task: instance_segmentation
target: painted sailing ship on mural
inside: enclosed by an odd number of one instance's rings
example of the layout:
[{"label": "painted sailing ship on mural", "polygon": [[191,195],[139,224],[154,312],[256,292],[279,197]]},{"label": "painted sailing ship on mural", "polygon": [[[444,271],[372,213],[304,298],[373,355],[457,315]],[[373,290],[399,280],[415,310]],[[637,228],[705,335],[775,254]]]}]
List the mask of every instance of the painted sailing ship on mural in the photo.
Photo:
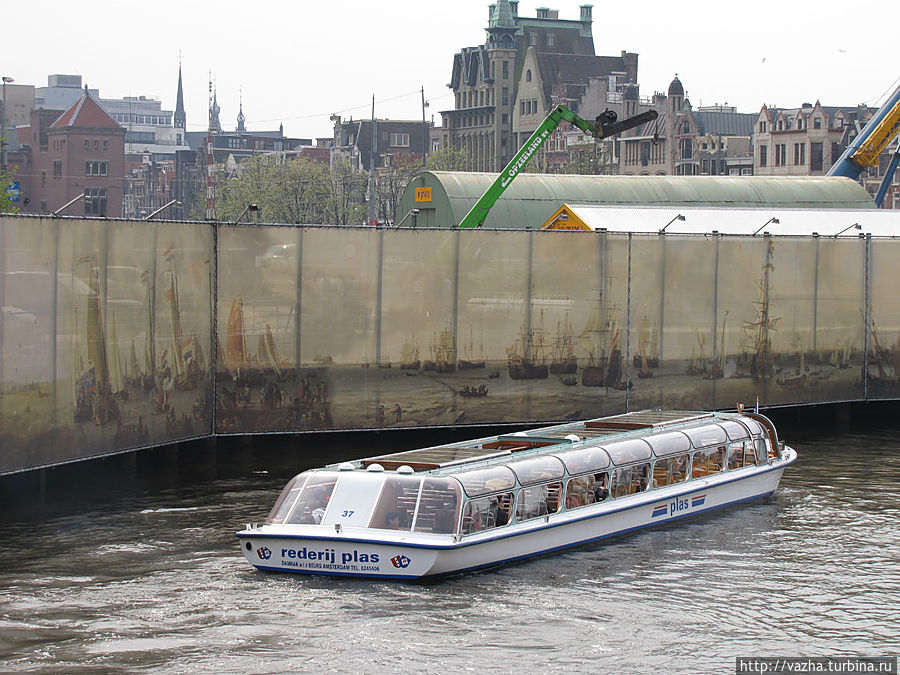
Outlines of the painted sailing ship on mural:
[{"label": "painted sailing ship on mural", "polygon": [[421,365],[419,354],[419,348],[415,341],[414,336],[411,340],[404,342],[401,352],[401,359],[400,368],[403,370],[418,370]]},{"label": "painted sailing ship on mural", "polygon": [[578,336],[584,343],[588,352],[588,361],[582,370],[581,382],[583,386],[596,387],[619,388],[623,386],[623,360],[620,348],[618,346],[619,332],[611,316],[612,312],[603,302],[601,297],[595,304],[584,328]]},{"label": "painted sailing ship on mural", "polygon": [[575,346],[572,328],[567,315],[563,324],[557,324],[557,331],[551,346],[551,362],[549,366],[549,370],[551,374],[563,375],[570,375],[575,373],[578,368],[578,361],[574,349]]},{"label": "painted sailing ship on mural", "polygon": [[757,284],[759,292],[759,300],[755,303],[757,308],[755,320],[744,323],[744,329],[752,343],[753,350],[749,357],[749,366],[750,374],[754,381],[767,380],[774,376],[774,356],[772,350],[771,332],[776,331],[776,326],[781,317],[771,317],[771,293],[772,289],[771,274],[775,269],[772,261],[774,253],[774,244],[771,240],[767,242],[766,259],[762,269],[762,275]]},{"label": "painted sailing ship on mural", "polygon": [[452,334],[447,328],[435,336],[430,346],[431,358],[423,363],[423,370],[428,371],[432,371],[441,374],[454,372],[456,369],[456,352],[455,343]]},{"label": "painted sailing ship on mural", "polygon": [[460,371],[466,370],[477,369],[486,367],[486,362],[483,356],[484,349],[482,344],[478,353],[476,352],[471,328],[470,330],[469,341],[463,345],[463,353],[457,362],[457,366]]},{"label": "painted sailing ship on mural", "polygon": [[547,379],[549,371],[546,361],[545,346],[542,332],[526,329],[524,325],[519,335],[511,346],[506,349],[507,356],[508,374],[511,379],[518,380]]},{"label": "painted sailing ship on mural", "polygon": [[74,422],[92,421],[98,426],[104,426],[119,419],[119,409],[111,386],[107,348],[107,343],[104,326],[98,266],[94,256],[86,256],[78,261],[78,264],[88,264],[90,268],[88,286],[90,291],[87,298],[84,343],[86,347],[86,354],[82,352],[80,345],[81,335],[79,331],[77,307],[75,311],[75,343],[73,352],[75,356]]}]

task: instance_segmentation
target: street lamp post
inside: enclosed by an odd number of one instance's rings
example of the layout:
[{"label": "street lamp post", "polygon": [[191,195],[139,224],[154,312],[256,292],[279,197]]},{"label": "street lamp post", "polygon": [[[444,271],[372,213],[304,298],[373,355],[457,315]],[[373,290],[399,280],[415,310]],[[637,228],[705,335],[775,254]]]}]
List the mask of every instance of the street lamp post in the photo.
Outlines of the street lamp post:
[{"label": "street lamp post", "polygon": [[6,87],[7,83],[13,83],[14,79],[8,76],[2,76],[2,129],[0,137],[0,168],[5,172],[7,168],[7,118]]}]

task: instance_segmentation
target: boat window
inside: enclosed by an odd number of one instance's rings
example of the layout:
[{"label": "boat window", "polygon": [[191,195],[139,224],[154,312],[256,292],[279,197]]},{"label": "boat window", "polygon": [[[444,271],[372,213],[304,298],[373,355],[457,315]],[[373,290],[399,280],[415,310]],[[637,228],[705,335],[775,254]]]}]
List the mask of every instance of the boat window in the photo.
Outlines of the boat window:
[{"label": "boat window", "polygon": [[756,457],[753,442],[749,440],[733,442],[728,446],[727,465],[729,470],[741,468],[745,466],[751,466],[756,465]]},{"label": "boat window", "polygon": [[711,448],[694,451],[692,470],[692,478],[701,477],[723,471],[725,466],[725,445]]},{"label": "boat window", "polygon": [[569,474],[575,475],[585,473],[594,473],[601,471],[609,466],[610,462],[609,456],[602,447],[585,447],[579,449],[556,453],[556,456],[563,461]]},{"label": "boat window", "polygon": [[608,475],[605,471],[571,479],[568,484],[565,504],[567,511],[607,500],[609,495],[608,486]]},{"label": "boat window", "polygon": [[305,484],[310,474],[309,472],[304,472],[296,476],[286,485],[266,519],[266,523],[271,524],[282,524],[296,501],[297,497]]},{"label": "boat window", "polygon": [[643,463],[617,468],[613,473],[611,488],[611,494],[614,499],[646,490],[649,484],[650,470],[650,462],[643,462]]},{"label": "boat window", "polygon": [[449,534],[455,532],[458,519],[460,499],[459,483],[455,479],[439,478],[426,478],[423,485],[415,522],[414,530],[418,532],[429,532]]},{"label": "boat window", "polygon": [[708,425],[691,429],[685,429],[685,433],[689,436],[694,446],[698,448],[713,445],[724,444],[727,440],[724,429],[717,425]]},{"label": "boat window", "polygon": [[469,500],[466,504],[463,515],[462,524],[462,534],[469,534],[506,525],[509,521],[511,511],[513,503],[513,492],[507,492],[501,494]]},{"label": "boat window", "polygon": [[690,440],[683,432],[668,432],[647,437],[645,440],[650,444],[655,455],[659,457],[673,455],[688,452],[691,448]]},{"label": "boat window", "polygon": [[762,426],[755,420],[751,418],[747,417],[741,417],[741,422],[749,428],[751,435],[757,436],[761,436],[764,434],[764,430]]},{"label": "boat window", "polygon": [[422,480],[421,476],[397,475],[391,475],[386,478],[379,497],[368,524],[369,528],[376,528],[400,530],[409,530],[419,495],[419,490]]},{"label": "boat window", "polygon": [[681,482],[686,480],[690,463],[689,455],[687,453],[676,456],[658,459],[654,464],[653,475],[653,487],[660,487]]},{"label": "boat window", "polygon": [[562,491],[562,482],[554,482],[549,484],[530,486],[520,490],[516,506],[516,520],[520,522],[557,512],[559,508],[560,498]]},{"label": "boat window", "polygon": [[461,483],[467,495],[471,497],[480,496],[489,493],[511,488],[515,486],[515,475],[507,466],[500,465],[462,473],[456,476]]},{"label": "boat window", "polygon": [[561,461],[557,457],[551,456],[538,456],[513,462],[508,465],[514,472],[518,478],[520,484],[527,485],[549,480],[550,479],[563,477],[564,473],[564,467]]},{"label": "boat window", "polygon": [[652,454],[650,446],[647,442],[642,439],[631,439],[625,441],[604,445],[604,449],[606,450],[614,464],[618,465],[629,464],[640,460],[649,459]]},{"label": "boat window", "polygon": [[335,486],[338,473],[326,471],[316,471],[311,473],[285,522],[292,524],[317,524],[321,522]]},{"label": "boat window", "polygon": [[748,438],[750,434],[744,425],[735,421],[720,421],[720,426],[725,430],[729,440],[736,441]]}]

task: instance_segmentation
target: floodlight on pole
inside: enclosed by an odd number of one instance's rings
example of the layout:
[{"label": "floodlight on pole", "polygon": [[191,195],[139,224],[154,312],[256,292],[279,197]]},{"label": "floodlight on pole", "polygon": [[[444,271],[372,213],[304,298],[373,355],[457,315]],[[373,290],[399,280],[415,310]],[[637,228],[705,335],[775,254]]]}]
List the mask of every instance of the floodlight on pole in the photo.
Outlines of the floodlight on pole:
[{"label": "floodlight on pole", "polygon": [[664,227],[659,230],[659,234],[663,234],[668,227],[675,221],[685,221],[686,217],[679,213],[668,222]]},{"label": "floodlight on pole", "polygon": [[157,209],[146,216],[141,220],[150,220],[163,211],[172,205],[176,205],[181,206],[181,202],[177,200],[172,200],[163,206]]},{"label": "floodlight on pole", "polygon": [[858,223],[853,223],[853,224],[845,228],[833,235],[834,238],[838,238],[842,234],[847,231],[851,229],[861,230],[862,226]]},{"label": "floodlight on pole", "polygon": [[767,226],[771,223],[776,224],[781,223],[777,217],[772,217],[755,231],[752,236],[755,236]]}]

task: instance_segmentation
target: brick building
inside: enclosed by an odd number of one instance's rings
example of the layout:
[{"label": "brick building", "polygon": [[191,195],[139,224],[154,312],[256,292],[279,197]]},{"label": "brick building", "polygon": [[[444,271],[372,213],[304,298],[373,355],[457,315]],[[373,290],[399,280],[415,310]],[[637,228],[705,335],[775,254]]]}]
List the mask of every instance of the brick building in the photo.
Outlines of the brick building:
[{"label": "brick building", "polygon": [[126,130],[107,114],[85,87],[82,97],[61,115],[56,110],[32,110],[30,126],[17,129],[21,148],[17,162],[19,169],[17,176],[22,189],[21,211],[35,213],[52,213],[77,196],[84,195],[80,203],[67,208],[65,215],[121,217],[125,166],[124,142]]}]

